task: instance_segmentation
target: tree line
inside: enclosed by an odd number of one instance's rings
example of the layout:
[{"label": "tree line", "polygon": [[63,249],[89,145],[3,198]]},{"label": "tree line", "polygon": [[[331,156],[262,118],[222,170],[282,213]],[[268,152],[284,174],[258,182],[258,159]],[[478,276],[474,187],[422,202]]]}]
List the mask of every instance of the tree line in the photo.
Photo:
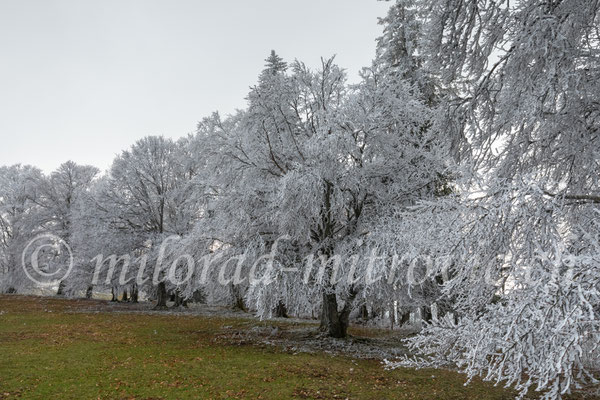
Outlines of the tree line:
[{"label": "tree line", "polygon": [[[107,173],[68,162],[47,176],[34,167],[17,165],[0,169],[0,256],[3,290],[18,291],[29,284],[20,267],[20,256],[33,235],[50,231],[73,249],[74,270],[58,289],[64,293],[90,293],[96,255],[127,254],[134,261],[176,260],[184,253],[197,258],[238,255],[236,268],[246,271],[277,242],[278,252],[271,280],[234,282],[223,285],[194,279],[182,284],[150,279],[141,288],[135,283],[102,282],[103,289],[128,293],[136,299],[140,290],[156,298],[158,307],[164,307],[170,293],[179,305],[194,297],[252,310],[263,318],[290,314],[320,318],[322,331],[331,337],[345,337],[351,315],[379,314],[400,325],[415,311],[426,321],[420,333],[408,342],[412,349],[424,357],[389,363],[391,367],[403,365],[438,366],[454,363],[469,375],[514,385],[523,397],[532,387],[548,398],[559,398],[578,383],[593,381],[594,359],[598,357],[600,304],[600,61],[599,2],[595,0],[524,0],[520,2],[463,0],[398,0],[380,22],[383,28],[372,64],[361,71],[359,84],[348,84],[345,71],[330,57],[314,70],[299,61],[287,63],[273,51],[247,98],[247,107],[225,117],[215,113],[201,120],[195,133],[176,141],[161,137],[146,137],[118,156]],[[384,278],[372,283],[331,279],[337,274],[367,273],[366,263],[326,263],[319,276],[288,271],[310,256],[346,260],[374,251],[381,257],[375,269]],[[417,268],[426,275],[415,284],[406,279],[407,262],[391,265],[394,256],[408,254],[446,261]],[[177,238],[164,254],[157,245],[173,235]]]}]

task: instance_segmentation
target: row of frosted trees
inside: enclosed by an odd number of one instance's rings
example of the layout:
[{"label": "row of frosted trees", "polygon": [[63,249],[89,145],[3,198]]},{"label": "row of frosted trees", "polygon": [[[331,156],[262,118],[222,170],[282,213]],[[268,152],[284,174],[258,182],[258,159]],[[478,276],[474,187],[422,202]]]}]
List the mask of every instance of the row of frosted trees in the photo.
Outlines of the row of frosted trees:
[{"label": "row of frosted trees", "polygon": [[[17,290],[32,283],[20,268],[22,252],[35,234],[49,232],[64,240],[74,252],[75,269],[59,284],[59,293],[92,295],[93,290],[112,290],[114,300],[122,294],[137,301],[139,290],[157,299],[157,307],[165,307],[168,296],[174,296],[178,305],[200,292],[207,300],[255,310],[262,317],[287,315],[320,316],[323,330],[333,337],[345,337],[351,311],[360,308],[362,318],[375,314],[387,315],[393,324],[398,312],[405,322],[407,314],[423,307],[427,316],[434,300],[424,295],[435,290],[435,285],[410,297],[401,273],[385,277],[377,287],[366,288],[364,280],[335,279],[335,275],[347,276],[355,263],[354,276],[365,276],[366,261],[350,262],[353,257],[367,256],[374,247],[384,249],[389,233],[381,229],[399,210],[422,200],[450,194],[450,142],[438,125],[436,114],[439,101],[432,78],[421,70],[412,28],[395,20],[406,18],[396,7],[384,23],[386,33],[378,42],[378,54],[371,67],[362,70],[360,84],[347,85],[345,72],[330,59],[324,59],[316,71],[297,61],[288,66],[274,51],[247,97],[248,107],[223,119],[217,112],[201,121],[196,134],[176,141],[159,137],[145,137],[115,159],[109,172],[101,177],[95,168],[67,163],[47,177],[34,168],[16,166],[6,169],[6,176],[14,174],[14,185],[5,189],[18,192],[13,201],[22,203],[17,215],[7,214],[5,269],[10,270],[4,282],[5,290]],[[257,257],[274,249],[278,249],[271,279],[253,284],[250,279],[219,283],[220,263],[209,270],[206,279],[191,279],[178,285],[168,278],[168,268],[183,255],[191,255],[196,260],[217,256],[232,261],[230,268],[247,277]],[[143,274],[142,285],[136,274],[140,263],[154,266],[159,259],[164,267],[156,275],[150,266]],[[94,277],[99,258],[106,261],[100,280]],[[305,260],[316,257],[314,272],[307,272]],[[104,279],[113,263],[119,271]],[[119,273],[126,264],[133,266],[129,272]],[[22,236],[12,234],[15,228],[24,230]],[[16,204],[5,198],[7,209]],[[340,262],[322,262],[339,256]],[[184,264],[176,272],[186,274]],[[172,240],[165,250],[160,245]]]},{"label": "row of frosted trees", "polygon": [[[0,170],[3,290],[20,290],[27,282],[18,261],[29,238],[37,233],[52,232],[72,247],[76,267],[58,289],[64,292],[90,293],[96,256],[123,255],[112,264],[165,265],[141,274],[145,283],[136,283],[137,268],[103,281],[98,289],[150,294],[162,308],[171,294],[178,305],[193,297],[253,310],[261,317],[291,315],[320,317],[322,331],[333,337],[345,337],[351,314],[383,314],[401,324],[415,310],[429,323],[408,343],[421,357],[390,363],[391,367],[406,365],[431,366],[456,365],[468,374],[514,386],[522,396],[533,388],[548,398],[558,398],[580,384],[593,381],[600,340],[600,128],[600,3],[596,0],[524,0],[520,2],[467,0],[398,0],[381,21],[383,29],[371,67],[362,69],[360,82],[351,86],[333,59],[324,59],[316,71],[297,61],[289,64],[272,52],[247,99],[247,107],[225,118],[216,113],[202,120],[195,134],[177,141],[156,137],[146,137],[118,156],[109,172],[101,177],[95,168],[66,163],[48,177],[35,168],[15,166]],[[182,280],[189,260],[184,255],[219,266],[227,259],[229,275],[221,268],[196,269],[190,279]],[[276,248],[271,269],[256,261]],[[307,260],[320,260],[322,268],[306,269]],[[257,271],[270,279],[249,280]],[[167,237],[172,243],[160,250]]]}]

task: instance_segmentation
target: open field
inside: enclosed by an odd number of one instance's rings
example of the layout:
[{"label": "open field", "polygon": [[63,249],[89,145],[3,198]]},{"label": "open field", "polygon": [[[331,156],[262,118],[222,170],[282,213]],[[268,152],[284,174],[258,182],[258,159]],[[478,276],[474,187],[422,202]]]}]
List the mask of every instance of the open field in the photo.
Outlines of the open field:
[{"label": "open field", "polygon": [[[245,339],[244,332],[270,330],[279,338],[303,323],[295,321],[262,322],[230,313],[224,316],[173,314],[159,315],[138,310],[151,308],[148,303],[135,307],[128,304],[109,305],[98,300],[76,300],[6,295],[0,297],[0,399],[26,398],[43,399],[183,399],[187,398],[236,399],[246,398],[275,399],[508,399],[514,398],[510,392],[479,381],[463,387],[464,377],[454,372],[437,370],[405,370],[385,371],[378,360],[354,358],[323,352],[302,352]],[[355,339],[381,336],[380,332],[355,327],[351,332]]]}]

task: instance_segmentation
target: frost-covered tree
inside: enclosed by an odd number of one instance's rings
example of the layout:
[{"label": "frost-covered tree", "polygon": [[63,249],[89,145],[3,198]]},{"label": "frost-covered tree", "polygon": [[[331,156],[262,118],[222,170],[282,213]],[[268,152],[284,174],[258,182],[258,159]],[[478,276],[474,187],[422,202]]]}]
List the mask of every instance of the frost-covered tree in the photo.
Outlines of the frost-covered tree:
[{"label": "frost-covered tree", "polygon": [[71,215],[71,207],[81,193],[86,191],[91,185],[98,173],[98,169],[92,166],[81,166],[71,161],[69,161],[61,165],[44,180],[38,189],[38,193],[40,197],[38,201],[42,209],[41,213],[42,223],[48,229],[63,239],[68,241],[70,235]]},{"label": "frost-covered tree", "polygon": [[[422,24],[416,4],[412,1],[398,1],[391,6],[386,16],[378,21],[383,27],[383,34],[377,39],[376,56],[370,67],[362,70],[363,82],[357,87],[362,97],[362,108],[370,111],[359,114],[364,118],[375,118],[380,126],[399,128],[398,119],[408,121],[415,112],[413,108],[416,100],[420,107],[427,106],[427,113],[421,115],[422,120],[421,131],[440,136],[430,140],[435,145],[444,147],[444,153],[432,151],[430,156],[434,154],[446,159],[454,153],[455,144],[452,136],[447,133],[443,117],[445,92],[434,75],[424,68],[424,57],[420,41]],[[439,296],[438,283],[439,277],[433,277],[417,287],[410,287],[407,282],[408,254],[413,254],[395,243],[393,235],[382,229],[376,229],[377,234],[370,234],[366,243],[384,254],[395,254],[406,259],[399,265],[393,266],[393,258],[383,264],[382,279],[371,285],[363,295],[363,300],[374,315],[381,314],[383,310],[388,310],[391,324],[395,324],[396,311],[400,313],[400,324],[408,322],[411,313],[420,314],[427,320],[431,318],[430,306]],[[432,165],[438,171],[435,183],[395,204],[390,204],[388,215],[393,215],[398,209],[414,203],[419,197],[423,199],[448,195],[452,191],[450,183],[456,173],[450,160],[445,160],[446,169],[440,167],[440,161],[434,161]],[[395,217],[389,217],[388,221],[395,221]],[[413,183],[408,181],[408,188]],[[392,236],[390,240],[384,236]]]},{"label": "frost-covered tree", "polygon": [[455,300],[460,317],[457,325],[451,318],[429,327],[411,343],[438,364],[449,361],[459,364],[471,377],[478,375],[516,387],[523,396],[531,387],[543,392],[545,398],[558,398],[590,377],[585,353],[594,354],[599,343],[599,246],[598,225],[600,140],[597,134],[600,120],[599,93],[600,2],[596,1],[549,1],[527,0],[514,3],[506,1],[428,0],[416,2],[423,25],[421,40],[428,69],[436,72],[454,98],[449,105],[448,131],[463,138],[464,171],[470,170],[457,196],[423,207],[419,216],[411,213],[403,216],[423,232],[445,232],[448,240],[431,242],[427,233],[416,235],[422,241],[413,243],[453,259],[444,292]]},{"label": "frost-covered tree", "polygon": [[21,256],[28,242],[40,232],[38,220],[38,207],[36,203],[38,198],[38,187],[42,177],[41,171],[35,167],[15,165],[8,167],[0,167],[0,272],[2,279],[0,283],[0,291],[8,291],[12,292],[33,287],[33,283],[27,277],[21,267]]},{"label": "frost-covered tree", "polygon": [[417,86],[421,97],[429,106],[439,101],[433,77],[424,67],[425,64],[421,47],[421,29],[422,25],[415,2],[411,0],[394,2],[388,11],[387,15],[379,20],[379,24],[383,26],[383,34],[377,38],[376,55],[372,69],[378,72],[381,80],[392,81],[401,80]]},{"label": "frost-covered tree", "polygon": [[[102,215],[99,217],[107,223],[111,230],[118,233],[115,237],[123,237],[127,239],[107,242],[103,254],[128,255],[132,261],[148,251],[148,247],[160,248],[161,243],[169,236],[183,234],[192,226],[197,213],[195,197],[190,195],[192,180],[195,174],[195,168],[191,160],[187,140],[177,142],[161,137],[146,137],[135,144],[116,158],[96,200]],[[163,270],[160,275],[157,287],[153,288],[153,269],[148,267],[145,277],[149,289],[157,291],[158,307],[165,307],[167,299],[167,286]],[[134,281],[133,269],[127,281]],[[118,281],[119,277],[117,273],[113,278]],[[157,254],[154,250],[149,254]]]},{"label": "frost-covered tree", "polygon": [[[396,206],[411,204],[417,199],[433,195],[446,168],[446,149],[443,138],[438,132],[431,109],[421,99],[418,87],[410,82],[396,80],[385,84],[378,82],[379,75],[366,73],[362,85],[350,88],[346,85],[344,72],[330,60],[324,60],[319,71],[312,71],[300,62],[294,63],[290,73],[270,67],[270,62],[248,97],[249,108],[223,121],[216,115],[201,124],[201,130],[209,143],[212,177],[206,186],[215,190],[211,207],[212,218],[207,218],[206,223],[216,229],[214,235],[230,249],[258,254],[266,252],[278,239],[282,238],[272,277],[248,286],[248,301],[257,308],[260,315],[269,317],[283,299],[296,311],[310,312],[319,304],[323,330],[333,337],[345,337],[354,300],[363,289],[363,285],[336,281],[337,274],[348,275],[352,265],[343,264],[337,273],[333,266],[336,256],[349,256],[361,247],[357,244],[380,219],[388,217]],[[316,261],[325,260],[323,273],[318,273],[319,264],[306,280],[303,275],[302,262],[311,255]],[[298,272],[288,272],[291,266]],[[250,257],[247,269],[254,260]]]},{"label": "frost-covered tree", "polygon": [[[260,76],[258,84],[252,88],[248,96],[248,109],[223,120],[217,113],[201,121],[195,141],[203,143],[202,158],[207,160],[199,177],[205,190],[205,199],[208,209],[185,248],[202,258],[209,252],[208,247],[218,246],[221,257],[225,260],[224,253],[234,255],[266,248],[274,241],[278,234],[277,230],[269,215],[272,204],[270,197],[278,180],[287,166],[282,165],[300,157],[296,137],[302,132],[297,108],[298,97],[292,81],[286,74],[287,65],[273,50]],[[226,301],[240,308],[246,308],[245,297],[249,281],[218,284],[220,270],[216,269],[211,279],[212,284],[207,289],[215,301]],[[248,254],[245,262],[239,264],[246,272],[253,261]],[[234,262],[228,269],[235,270]]]},{"label": "frost-covered tree", "polygon": [[[97,257],[107,258],[114,254],[118,256],[129,255],[138,246],[137,237],[120,225],[117,216],[111,212],[111,204],[104,196],[108,189],[109,181],[108,176],[103,176],[93,182],[89,190],[84,192],[79,195],[72,206],[72,233],[70,242],[74,253],[74,268],[69,277],[69,285],[73,291],[85,291],[86,297],[91,297],[94,290],[104,290],[113,289],[113,286],[118,286],[118,282],[111,281],[107,283],[104,275],[100,275],[94,283],[94,276],[97,266]],[[109,265],[101,265],[103,269],[108,269]],[[118,269],[114,279],[118,281]]]},{"label": "frost-covered tree", "polygon": [[[92,166],[83,166],[69,161],[59,166],[58,169],[40,181],[38,188],[38,197],[36,203],[39,207],[38,222],[46,233],[50,233],[65,241],[70,247],[73,232],[72,221],[72,210],[79,196],[83,195],[89,189],[98,173],[98,169]],[[64,294],[66,282],[60,282],[57,294]],[[67,258],[70,254],[64,254]],[[66,258],[63,262],[69,262]]]}]

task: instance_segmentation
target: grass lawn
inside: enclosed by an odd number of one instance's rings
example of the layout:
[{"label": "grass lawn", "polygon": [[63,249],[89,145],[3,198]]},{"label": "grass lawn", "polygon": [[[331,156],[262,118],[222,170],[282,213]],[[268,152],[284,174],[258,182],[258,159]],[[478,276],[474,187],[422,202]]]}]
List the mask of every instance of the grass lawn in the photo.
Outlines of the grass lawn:
[{"label": "grass lawn", "polygon": [[239,318],[230,318],[85,311],[85,305],[95,301],[31,297],[9,295],[0,297],[0,399],[26,398],[37,399],[242,399],[347,399],[513,399],[511,392],[479,382],[463,387],[464,377],[451,371],[433,370],[403,370],[385,371],[378,360],[361,360],[321,353],[289,353],[271,346],[229,343],[219,339],[225,329],[262,323]]}]

